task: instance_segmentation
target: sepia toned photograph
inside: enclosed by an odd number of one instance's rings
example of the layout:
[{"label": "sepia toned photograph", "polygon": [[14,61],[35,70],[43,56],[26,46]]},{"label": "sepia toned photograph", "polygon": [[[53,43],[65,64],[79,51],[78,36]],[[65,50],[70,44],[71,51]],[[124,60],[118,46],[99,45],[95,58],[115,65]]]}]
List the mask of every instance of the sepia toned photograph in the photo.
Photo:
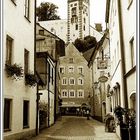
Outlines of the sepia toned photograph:
[{"label": "sepia toned photograph", "polygon": [[139,78],[138,71],[139,64],[138,30],[138,0],[3,0],[1,3],[1,94],[1,140],[136,140],[138,138],[139,122],[139,100],[138,102],[139,95],[138,82]]}]

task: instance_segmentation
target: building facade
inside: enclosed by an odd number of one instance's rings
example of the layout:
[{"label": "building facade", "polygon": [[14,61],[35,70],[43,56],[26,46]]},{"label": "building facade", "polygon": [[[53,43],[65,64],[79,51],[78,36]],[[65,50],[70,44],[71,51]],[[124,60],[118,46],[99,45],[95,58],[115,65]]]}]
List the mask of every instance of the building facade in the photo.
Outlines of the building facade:
[{"label": "building facade", "polygon": [[37,22],[43,27],[52,33],[56,35],[60,38],[66,43],[67,41],[67,20],[66,19],[62,19],[60,20],[56,20],[42,21]]},{"label": "building facade", "polygon": [[86,52],[85,51],[84,56],[88,62],[88,65],[90,69],[91,67],[92,79],[92,95],[90,99],[91,99],[91,116],[96,119],[100,121],[104,122],[104,120],[105,116],[109,109],[109,102],[107,98],[107,89],[108,85],[110,82],[110,51],[109,40],[107,30],[104,34],[103,36],[102,33],[98,32],[98,35],[100,35],[100,39],[101,38],[95,46]]},{"label": "building facade", "polygon": [[34,17],[35,1],[28,0],[24,1],[8,0],[4,0],[4,15],[3,50],[3,71],[4,69],[3,75],[4,83],[3,92],[4,90],[3,99],[3,127],[4,131],[3,136],[5,140],[11,139],[13,140],[17,139],[21,139],[25,137],[29,137],[35,134],[36,124],[35,126],[36,118],[36,87],[29,87],[26,82],[26,78],[25,78],[27,74],[34,74],[34,21]]},{"label": "building facade", "polygon": [[122,107],[135,109],[135,105],[136,105],[135,101],[136,87],[136,17],[135,2],[137,1],[133,0],[135,1],[110,1],[109,6],[107,10],[108,14],[106,17],[107,25],[109,29],[110,41],[111,62],[111,76],[112,74],[111,83],[111,87],[114,94],[116,93],[116,87],[118,91],[119,91],[117,96],[119,100],[117,100],[116,103],[114,98],[113,108],[118,105],[121,105]]},{"label": "building facade", "polygon": [[[119,105],[127,109],[132,109],[136,111],[136,99],[135,101],[136,93],[136,6],[136,1],[134,0],[123,0],[125,1],[118,0],[112,1],[114,0],[107,0],[106,13],[106,19],[107,27],[109,30],[110,45],[111,61],[111,75],[110,84],[108,87],[108,91],[110,91],[110,98],[112,107],[112,111],[113,111],[115,107]],[[116,130],[116,131],[119,136],[120,136],[120,130],[118,126]]]},{"label": "building facade", "polygon": [[68,23],[67,32],[68,42],[74,42],[75,40],[75,39],[79,38],[81,39],[90,34],[90,21],[89,4],[90,6],[89,0],[68,0]]},{"label": "building facade", "polygon": [[59,66],[60,74],[60,84],[62,103],[61,110],[63,114],[76,114],[76,109],[82,107],[82,105],[89,105],[89,98],[91,95],[91,81],[90,70],[87,65],[87,61],[85,59],[82,55],[71,42],[67,47],[66,45],[66,54],[65,56],[60,58],[60,68]]},{"label": "building facade", "polygon": [[64,56],[65,54],[65,50],[64,41],[54,34],[53,34],[44,28],[39,24],[37,22],[36,27],[36,69],[38,73],[39,73],[45,84],[44,86],[39,86],[39,93],[41,93],[39,102],[42,107],[42,105],[46,106],[46,109],[45,110],[41,110],[43,109],[41,106],[40,111],[40,116],[44,113],[46,112],[46,116],[43,117],[45,118],[40,118],[40,127],[48,127],[55,123],[56,117],[56,115],[57,117],[59,112],[58,99],[58,95],[60,92],[58,81],[59,81],[58,76],[59,57]]}]

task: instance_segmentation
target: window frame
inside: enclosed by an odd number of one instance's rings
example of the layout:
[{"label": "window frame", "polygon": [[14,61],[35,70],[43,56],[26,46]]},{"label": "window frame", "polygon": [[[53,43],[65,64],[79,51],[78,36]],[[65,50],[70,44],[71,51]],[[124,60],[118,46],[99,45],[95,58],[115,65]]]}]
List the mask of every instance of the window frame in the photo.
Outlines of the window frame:
[{"label": "window frame", "polygon": [[13,47],[14,39],[8,35],[6,37],[6,64],[12,65],[10,64],[12,64],[13,52]]},{"label": "window frame", "polygon": [[[65,67],[64,66],[60,66],[59,69],[59,73],[62,74],[65,74]],[[61,67],[63,70],[63,72],[61,73],[61,69],[60,71]]]},{"label": "window frame", "polygon": [[[28,128],[29,128],[29,120],[30,116],[29,118],[30,114],[30,104],[29,100],[23,100],[23,125],[23,129]],[[25,110],[24,109],[26,109],[27,109],[27,110],[26,114],[27,112],[27,116],[24,116],[25,111],[24,113]],[[27,107],[25,108],[24,108],[25,106],[24,105],[26,104],[24,104],[26,102],[28,107],[28,110]],[[25,124],[25,121],[27,121],[27,124]],[[25,118],[26,117],[28,118]],[[28,120],[25,120],[26,119]]]},{"label": "window frame", "polygon": [[131,64],[131,68],[133,68],[136,64],[135,57],[134,44],[134,37],[132,37],[129,42],[130,50]]},{"label": "window frame", "polygon": [[[76,96],[75,97],[76,93],[75,95],[75,90],[71,89],[73,90],[69,90],[69,94],[69,98],[75,98]],[[74,97],[73,95],[72,97],[70,93],[73,92],[74,93]]]},{"label": "window frame", "polygon": [[69,63],[74,63],[74,58],[69,58]]},{"label": "window frame", "polygon": [[[63,77],[62,80],[62,85],[67,85],[68,83],[68,79],[65,77]],[[63,81],[66,80],[65,82]]]},{"label": "window frame", "polygon": [[29,73],[29,51],[26,49],[24,49],[24,73],[25,75]]},{"label": "window frame", "polygon": [[[78,78],[78,85],[84,85],[84,79],[81,77]],[[79,80],[81,80],[80,82]],[[82,82],[81,82],[82,81]]]},{"label": "window frame", "polygon": [[[84,98],[84,90],[79,89],[78,91],[77,89],[77,98]],[[82,93],[82,96],[80,96],[80,93]]]},{"label": "window frame", "polygon": [[[74,73],[74,66],[68,66],[68,73]],[[72,67],[72,71],[71,69]]]},{"label": "window frame", "polygon": [[[76,78],[70,77],[69,80],[69,85],[75,85],[75,79]],[[71,83],[71,79],[72,81],[73,79],[74,83]]]},{"label": "window frame", "polygon": [[[78,69],[78,74],[84,74],[84,67],[83,66],[79,66]],[[80,72],[80,68],[82,71],[83,72]]]},{"label": "window frame", "polygon": [[[4,114],[3,113],[4,125],[3,123],[4,127],[3,125],[4,132],[11,131],[12,117],[12,99],[8,98],[5,98],[4,101]],[[7,117],[7,115],[5,115],[7,113],[5,111],[7,111],[7,108],[5,108],[6,106],[5,100],[6,102],[6,100],[10,102],[9,105],[8,109],[9,108],[8,112],[9,116]],[[8,120],[8,126],[6,129],[5,126],[6,124],[5,123],[7,123],[7,121],[5,122],[5,116],[9,119]]]},{"label": "window frame", "polygon": [[24,16],[30,23],[30,19],[29,21],[30,17],[30,0],[25,0],[24,11]]},{"label": "window frame", "polygon": [[[68,91],[66,89],[64,89],[61,91],[61,96],[62,98],[68,98]],[[67,93],[65,95],[63,95],[63,92]],[[66,95],[67,94],[67,95]]]}]

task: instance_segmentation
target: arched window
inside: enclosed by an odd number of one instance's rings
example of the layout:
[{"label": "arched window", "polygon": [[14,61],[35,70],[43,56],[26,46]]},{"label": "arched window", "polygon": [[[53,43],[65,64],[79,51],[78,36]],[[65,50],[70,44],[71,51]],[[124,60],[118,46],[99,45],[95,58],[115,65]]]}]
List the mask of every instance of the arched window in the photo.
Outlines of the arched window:
[{"label": "arched window", "polygon": [[135,99],[136,101],[135,97],[135,94],[137,93],[133,92],[130,96],[130,108],[135,110],[136,108],[136,104]]}]

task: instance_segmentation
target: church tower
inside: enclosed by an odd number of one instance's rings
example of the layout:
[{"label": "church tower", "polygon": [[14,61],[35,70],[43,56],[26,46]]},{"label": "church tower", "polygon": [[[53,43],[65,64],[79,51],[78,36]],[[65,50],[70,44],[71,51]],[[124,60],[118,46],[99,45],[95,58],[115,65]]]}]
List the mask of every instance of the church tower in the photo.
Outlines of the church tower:
[{"label": "church tower", "polygon": [[66,35],[68,35],[67,39],[68,37],[68,42],[74,42],[75,40],[75,39],[79,38],[81,39],[90,34],[90,17],[89,13],[90,15],[89,8],[89,0],[68,0],[68,34]]}]

